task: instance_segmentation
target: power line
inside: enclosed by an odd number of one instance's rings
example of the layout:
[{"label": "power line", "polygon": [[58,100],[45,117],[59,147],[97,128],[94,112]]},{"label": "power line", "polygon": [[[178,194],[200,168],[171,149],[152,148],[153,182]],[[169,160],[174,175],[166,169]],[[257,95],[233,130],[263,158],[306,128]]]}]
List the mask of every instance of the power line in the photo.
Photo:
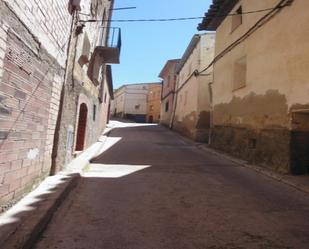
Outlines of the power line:
[{"label": "power line", "polygon": [[261,18],[245,33],[240,37],[221,52],[213,59],[209,65],[202,70],[200,71],[196,71],[194,72],[195,76],[197,76],[208,70],[210,68],[219,60],[228,53],[241,43],[246,39],[253,33],[267,22],[274,16],[283,8],[289,6],[293,3],[294,0],[282,0],[273,8],[271,8],[271,11],[266,14]]},{"label": "power line", "polygon": [[[135,22],[164,22],[181,21],[192,20],[203,19],[205,16],[201,17],[190,17],[170,18],[161,18],[155,19],[157,18],[147,19],[121,19],[109,20],[95,19],[83,20],[79,20],[79,22],[87,23],[88,22]],[[281,5],[283,6],[278,6],[274,8],[269,8],[257,10],[243,12],[241,13],[232,13],[224,15],[218,15],[213,18],[215,18],[232,16],[241,15],[253,14],[262,12],[271,11],[285,7],[285,5]]]}]

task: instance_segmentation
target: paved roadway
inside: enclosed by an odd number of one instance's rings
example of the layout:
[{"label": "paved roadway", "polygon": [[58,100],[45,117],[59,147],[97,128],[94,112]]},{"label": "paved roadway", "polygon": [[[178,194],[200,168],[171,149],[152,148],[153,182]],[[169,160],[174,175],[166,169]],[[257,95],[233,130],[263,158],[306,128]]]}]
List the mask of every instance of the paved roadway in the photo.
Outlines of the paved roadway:
[{"label": "paved roadway", "polygon": [[112,131],[106,145],[106,149],[85,172],[83,177],[76,188],[65,201],[36,245],[36,249],[189,249],[284,249],[288,248],[303,249],[309,248],[309,196],[284,184],[258,174],[250,169],[241,167],[225,159],[201,150],[167,129],[159,126],[143,126],[127,123],[113,122],[119,127]]}]

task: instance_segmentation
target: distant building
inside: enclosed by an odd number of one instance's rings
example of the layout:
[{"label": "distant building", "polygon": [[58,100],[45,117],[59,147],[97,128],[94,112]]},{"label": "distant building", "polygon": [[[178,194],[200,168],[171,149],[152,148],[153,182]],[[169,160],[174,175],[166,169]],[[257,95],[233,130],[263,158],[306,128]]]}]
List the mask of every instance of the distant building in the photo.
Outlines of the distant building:
[{"label": "distant building", "polygon": [[[295,174],[309,173],[309,39],[309,1],[280,1],[266,0],[262,1],[240,0],[213,0],[213,4],[199,26],[199,30],[216,31],[216,50],[214,68],[213,99],[213,125],[211,146],[248,160],[253,163],[258,163],[282,172],[291,172]],[[243,14],[252,10],[268,10],[259,13]]]},{"label": "distant building", "polygon": [[[210,85],[213,79],[212,71],[212,67],[204,71],[203,71],[213,59],[214,55],[215,34],[212,33],[194,35],[190,43],[181,59],[177,65],[176,70],[178,77],[176,88],[175,106],[173,111],[172,124],[173,129],[197,141],[207,142],[210,134],[211,104],[211,98]],[[201,74],[197,74],[197,72],[202,72]]]},{"label": "distant building", "polygon": [[175,93],[176,79],[177,79],[176,70],[177,63],[181,60],[178,59],[173,59],[175,60],[168,60],[161,71],[159,75],[159,77],[163,80],[162,83],[161,103],[160,118],[160,123],[164,125],[169,126],[171,125],[172,112],[174,104],[175,96],[174,98]]},{"label": "distant building", "polygon": [[114,116],[123,118],[130,119],[136,122],[147,122],[147,98],[149,91],[150,85],[159,83],[138,83],[136,84],[128,84],[124,85],[117,89],[114,93],[114,108],[113,112]]},{"label": "distant building", "polygon": [[160,83],[154,83],[149,85],[147,100],[147,114],[146,121],[149,123],[159,123],[160,119],[161,99],[161,92],[162,84]]}]

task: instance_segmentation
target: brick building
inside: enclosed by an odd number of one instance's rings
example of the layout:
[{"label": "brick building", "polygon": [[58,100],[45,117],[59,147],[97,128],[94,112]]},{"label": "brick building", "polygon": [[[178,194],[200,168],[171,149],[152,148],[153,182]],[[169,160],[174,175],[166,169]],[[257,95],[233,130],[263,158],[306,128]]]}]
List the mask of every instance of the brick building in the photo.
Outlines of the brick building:
[{"label": "brick building", "polygon": [[147,98],[147,112],[146,121],[149,123],[159,123],[160,119],[161,99],[161,94],[162,84],[160,83],[152,83],[154,84],[149,84],[149,86]]},{"label": "brick building", "polygon": [[[18,1],[0,1],[0,13],[1,17],[0,26],[0,205],[17,198],[29,190],[37,183],[52,172],[60,170],[71,160],[71,156],[75,150],[78,136],[76,136],[79,124],[86,120],[90,123],[84,126],[84,140],[83,149],[95,141],[102,130],[106,122],[110,96],[112,96],[111,68],[103,64],[101,58],[93,51],[100,45],[107,48],[108,38],[108,29],[99,29],[99,24],[86,24],[82,33],[78,32],[83,28],[79,20],[85,18],[79,14],[79,10],[86,13],[90,13],[91,18],[98,18],[104,15],[109,16],[113,1],[65,1],[22,0]],[[89,129],[92,124],[97,124],[94,134],[90,134]],[[79,116],[85,117],[80,123]],[[80,115],[82,109],[87,111]],[[108,27],[108,23],[102,25]],[[92,51],[93,57],[89,56]]]}]

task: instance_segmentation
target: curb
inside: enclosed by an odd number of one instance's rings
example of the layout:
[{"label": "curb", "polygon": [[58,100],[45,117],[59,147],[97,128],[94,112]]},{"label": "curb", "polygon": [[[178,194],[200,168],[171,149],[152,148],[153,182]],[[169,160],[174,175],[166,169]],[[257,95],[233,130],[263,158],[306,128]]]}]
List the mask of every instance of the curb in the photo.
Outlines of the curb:
[{"label": "curb", "polygon": [[82,170],[89,164],[90,160],[96,156],[103,146],[108,136],[113,129],[113,127],[105,130],[104,132],[97,142],[93,144],[67,165],[64,170],[58,173],[57,175],[48,177],[42,181],[38,187],[23,198],[15,205],[0,216],[0,248],[11,249],[31,249],[48,225],[54,214],[59,207],[68,195],[76,186],[81,176]]},{"label": "curb", "polygon": [[47,226],[53,215],[65,198],[77,184],[77,183],[80,178],[80,174],[73,174],[69,175],[59,175],[48,177],[33,191],[30,193],[19,202],[0,217],[0,248],[11,249],[31,249],[41,234]]},{"label": "curb", "polygon": [[288,175],[284,175],[273,171],[269,169],[262,168],[261,166],[249,164],[247,161],[235,158],[229,155],[227,155],[221,152],[221,153],[215,150],[208,147],[207,145],[195,143],[196,147],[200,149],[224,158],[233,162],[243,167],[248,168],[255,171],[260,174],[266,176],[275,180],[279,182],[281,182],[305,193],[309,194],[309,182],[306,187],[305,184],[302,184],[296,181],[296,179],[288,179],[297,176]]}]

